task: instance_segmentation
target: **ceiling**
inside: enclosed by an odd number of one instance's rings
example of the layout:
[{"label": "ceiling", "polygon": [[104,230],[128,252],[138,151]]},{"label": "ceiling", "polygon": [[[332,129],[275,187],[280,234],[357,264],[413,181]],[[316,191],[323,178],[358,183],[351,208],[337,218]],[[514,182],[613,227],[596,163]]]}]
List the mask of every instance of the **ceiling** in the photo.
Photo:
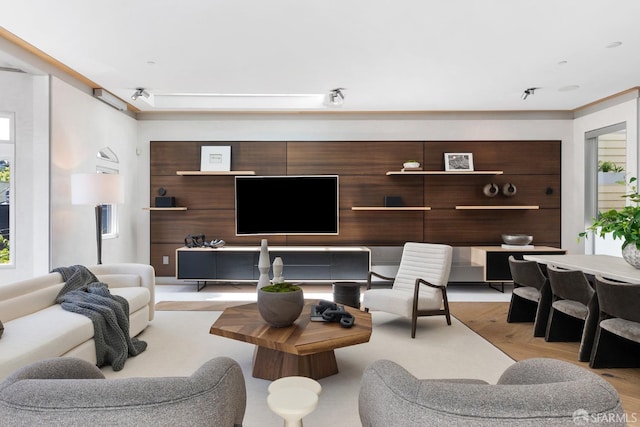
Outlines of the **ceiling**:
[{"label": "ceiling", "polygon": [[[640,1],[634,0],[310,0],[181,0],[120,0],[98,1],[72,0],[1,0],[0,26],[9,32],[142,111],[183,110],[251,111],[447,111],[572,110],[640,85]],[[333,88],[344,88],[345,103],[339,108],[324,105],[325,95]],[[0,52],[0,67],[26,67],[8,54]],[[130,98],[137,87],[145,88],[153,97]],[[524,101],[521,96],[526,88],[539,88]]]}]

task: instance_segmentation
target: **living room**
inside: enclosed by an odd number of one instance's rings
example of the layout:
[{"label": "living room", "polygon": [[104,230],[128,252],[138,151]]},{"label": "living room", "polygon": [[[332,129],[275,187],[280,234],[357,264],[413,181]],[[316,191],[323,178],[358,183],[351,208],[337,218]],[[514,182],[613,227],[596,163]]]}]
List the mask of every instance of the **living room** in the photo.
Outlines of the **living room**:
[{"label": "living room", "polygon": [[[483,110],[361,111],[335,110],[297,112],[275,111],[267,113],[260,111],[159,112],[155,111],[121,112],[93,97],[93,87],[75,73],[64,72],[9,36],[10,26],[0,20],[0,26],[8,29],[0,39],[0,49],[39,71],[32,73],[0,72],[0,112],[15,112],[15,180],[16,208],[15,235],[19,237],[14,248],[16,265],[0,270],[1,282],[8,283],[41,275],[58,266],[95,264],[95,222],[91,206],[71,205],[71,174],[93,172],[99,163],[95,154],[104,147],[110,147],[119,159],[118,170],[125,180],[125,201],[118,206],[119,227],[118,237],[103,240],[102,254],[104,263],[132,262],[164,265],[164,259],[152,259],[152,213],[144,209],[152,206],[157,190],[151,186],[151,141],[197,141],[215,144],[249,141],[327,141],[347,144],[358,141],[475,141],[481,151],[482,141],[561,141],[561,196],[560,246],[572,254],[585,254],[585,241],[576,238],[584,228],[586,188],[585,133],[624,122],[627,138],[627,174],[638,176],[639,91],[636,83],[565,109],[527,107],[545,95],[544,88],[522,101],[520,95],[525,86],[511,89],[522,108],[515,110]],[[234,230],[215,230],[206,237],[233,240]],[[367,161],[366,154],[353,152],[353,162]],[[174,265],[174,251],[160,254],[169,256],[168,265]],[[345,107],[352,98],[348,86],[345,92]]]}]

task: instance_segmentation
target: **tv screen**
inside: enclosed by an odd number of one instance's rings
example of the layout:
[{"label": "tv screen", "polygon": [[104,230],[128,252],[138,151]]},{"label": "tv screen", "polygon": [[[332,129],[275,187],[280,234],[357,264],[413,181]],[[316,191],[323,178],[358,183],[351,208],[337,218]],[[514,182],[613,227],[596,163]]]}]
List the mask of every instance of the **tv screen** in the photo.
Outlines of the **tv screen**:
[{"label": "tv screen", "polygon": [[339,210],[338,199],[338,175],[308,175],[304,176],[237,176],[235,180],[236,235],[295,234],[338,234],[338,214]]}]

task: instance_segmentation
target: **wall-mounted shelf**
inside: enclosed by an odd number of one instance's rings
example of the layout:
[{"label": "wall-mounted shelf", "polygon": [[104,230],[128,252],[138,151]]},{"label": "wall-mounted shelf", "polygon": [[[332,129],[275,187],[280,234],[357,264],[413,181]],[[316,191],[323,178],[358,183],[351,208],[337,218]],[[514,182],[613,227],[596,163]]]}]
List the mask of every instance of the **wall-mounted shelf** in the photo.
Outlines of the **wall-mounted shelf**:
[{"label": "wall-mounted shelf", "polygon": [[386,172],[386,175],[502,175],[504,171],[497,170],[492,171],[435,171],[390,171]]},{"label": "wall-mounted shelf", "polygon": [[221,176],[228,175],[232,176],[241,175],[255,175],[255,171],[176,171],[176,174],[182,176],[191,176],[214,175],[223,175]]},{"label": "wall-mounted shelf", "polygon": [[381,210],[390,211],[426,211],[431,210],[431,207],[412,207],[406,206],[408,207],[352,207],[351,209],[355,211],[383,211]]},{"label": "wall-mounted shelf", "polygon": [[150,207],[146,208],[143,208],[143,210],[156,211],[186,211],[188,207]]},{"label": "wall-mounted shelf", "polygon": [[533,205],[523,205],[519,206],[511,205],[495,205],[491,206],[485,205],[457,205],[454,209],[461,210],[535,210],[539,209],[539,206]]}]

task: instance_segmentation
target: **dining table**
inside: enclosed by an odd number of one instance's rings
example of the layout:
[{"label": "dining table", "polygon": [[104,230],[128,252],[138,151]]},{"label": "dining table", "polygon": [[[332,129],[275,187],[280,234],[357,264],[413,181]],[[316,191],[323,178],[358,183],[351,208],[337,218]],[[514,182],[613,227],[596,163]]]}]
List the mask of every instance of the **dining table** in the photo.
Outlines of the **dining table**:
[{"label": "dining table", "polygon": [[524,259],[538,262],[539,264],[550,265],[565,269],[580,270],[585,274],[594,276],[598,275],[613,280],[635,284],[640,284],[640,269],[635,268],[629,264],[621,257],[609,255],[593,254],[574,254],[552,255],[538,255],[532,254],[523,256]]}]

